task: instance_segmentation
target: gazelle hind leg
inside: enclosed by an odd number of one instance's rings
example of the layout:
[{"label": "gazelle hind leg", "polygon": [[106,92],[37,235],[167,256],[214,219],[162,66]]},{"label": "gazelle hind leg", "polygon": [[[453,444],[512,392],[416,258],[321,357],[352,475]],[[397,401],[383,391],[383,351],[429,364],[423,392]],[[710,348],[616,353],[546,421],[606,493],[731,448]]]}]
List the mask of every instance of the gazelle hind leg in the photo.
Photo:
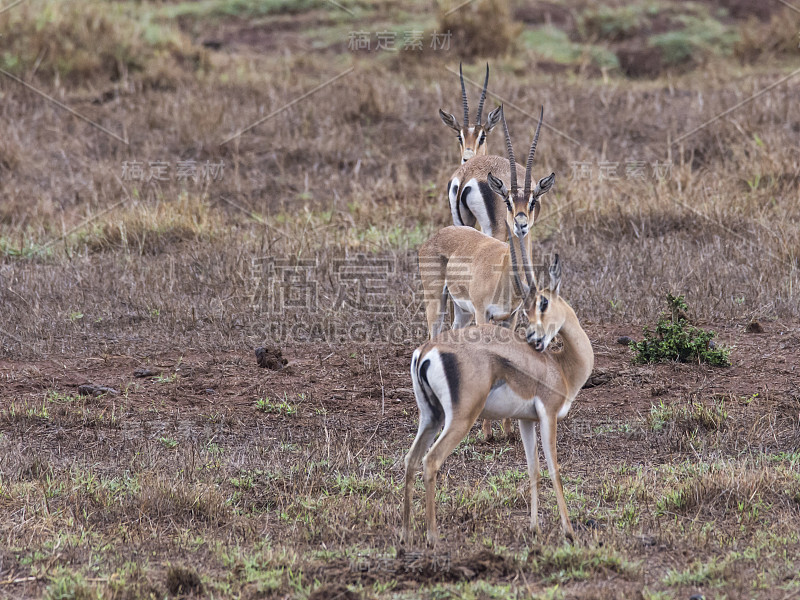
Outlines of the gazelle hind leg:
[{"label": "gazelle hind leg", "polygon": [[[428,294],[427,288],[424,299],[426,316],[430,338],[432,339],[440,332],[443,327],[443,321],[444,317],[441,313],[441,306],[442,304],[441,295],[434,297]],[[439,286],[435,282],[430,286],[442,290],[442,294],[446,293],[446,286],[443,281]]]},{"label": "gazelle hind leg", "polygon": [[453,329],[458,329],[466,327],[469,325],[472,319],[472,313],[460,307],[459,307],[457,303],[453,302],[454,308],[454,314]]},{"label": "gazelle hind leg", "polygon": [[441,424],[431,419],[425,421],[421,419],[416,437],[405,459],[405,478],[403,514],[402,543],[410,543],[410,519],[413,491],[416,475],[422,464],[423,456],[430,446]]},{"label": "gazelle hind leg", "polygon": [[447,302],[449,295],[446,283],[443,287],[439,305],[439,312],[438,317],[433,327],[429,331],[432,339],[438,335],[442,331],[447,314]]},{"label": "gazelle hind leg", "polygon": [[530,528],[537,536],[541,533],[538,514],[538,498],[540,486],[540,476],[541,474],[539,462],[538,445],[535,425],[534,421],[524,420],[519,421],[520,432],[525,452],[531,487],[531,507]]},{"label": "gazelle hind leg", "polygon": [[569,518],[562,485],[559,466],[557,461],[556,440],[556,415],[548,415],[540,400],[537,404],[537,412],[541,426],[542,444],[550,477],[552,481],[557,501],[563,531],[567,539],[571,541],[574,539],[574,532]]},{"label": "gazelle hind leg", "polygon": [[445,425],[445,428],[442,433],[423,460],[423,474],[425,486],[427,543],[431,547],[435,546],[438,539],[435,508],[435,491],[437,474],[443,462],[466,436],[475,420],[474,416],[472,419],[456,419]]}]

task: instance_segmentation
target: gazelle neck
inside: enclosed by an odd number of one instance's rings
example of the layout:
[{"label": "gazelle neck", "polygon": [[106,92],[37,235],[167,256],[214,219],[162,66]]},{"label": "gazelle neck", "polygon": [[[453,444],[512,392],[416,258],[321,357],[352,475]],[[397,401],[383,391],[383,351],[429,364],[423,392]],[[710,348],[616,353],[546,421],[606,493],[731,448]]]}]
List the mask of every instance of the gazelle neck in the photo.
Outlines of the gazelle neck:
[{"label": "gazelle neck", "polygon": [[525,291],[521,286],[529,285],[525,274],[526,262],[530,270],[533,281],[535,287],[535,273],[532,266],[532,245],[530,232],[521,239],[511,231],[510,227],[507,226],[509,237],[508,241],[511,258],[511,275],[519,284],[515,283],[515,289],[521,298],[525,296]]},{"label": "gazelle neck", "polygon": [[553,358],[562,370],[568,390],[568,395],[570,399],[574,398],[588,379],[592,371],[594,363],[594,356],[592,347],[588,336],[581,326],[574,311],[565,303],[567,311],[567,317],[559,332],[563,345],[562,351],[553,354]]}]

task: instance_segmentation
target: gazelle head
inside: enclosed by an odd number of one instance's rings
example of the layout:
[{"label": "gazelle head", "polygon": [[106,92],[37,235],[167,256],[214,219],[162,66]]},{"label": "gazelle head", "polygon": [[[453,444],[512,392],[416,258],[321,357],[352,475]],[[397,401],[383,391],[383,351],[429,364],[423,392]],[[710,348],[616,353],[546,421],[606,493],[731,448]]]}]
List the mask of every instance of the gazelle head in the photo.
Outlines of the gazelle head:
[{"label": "gazelle head", "polygon": [[543,106],[541,110],[540,117],[529,153],[526,167],[524,187],[520,192],[517,186],[517,174],[514,154],[506,121],[501,107],[501,118],[505,135],[508,157],[510,164],[510,190],[506,188],[505,182],[488,172],[488,182],[491,189],[505,200],[508,210],[507,220],[515,235],[521,239],[528,233],[538,215],[540,208],[539,198],[552,188],[555,178],[554,172],[540,180],[531,191],[531,176],[533,161],[543,118]]},{"label": "gazelle head", "polygon": [[474,156],[487,154],[486,136],[498,124],[500,117],[500,107],[490,112],[485,125],[481,123],[483,108],[487,89],[489,74],[489,67],[487,62],[485,80],[479,103],[476,122],[470,127],[469,120],[469,112],[466,92],[461,65],[459,71],[460,72],[464,118],[463,126],[459,124],[455,116],[446,112],[442,109],[439,110],[440,117],[445,124],[456,131],[460,149],[462,164]]},{"label": "gazelle head", "polygon": [[565,302],[560,298],[561,268],[558,254],[555,254],[552,263],[549,268],[550,282],[549,289],[537,290],[534,284],[530,286],[524,302],[524,308],[528,318],[529,324],[526,331],[526,338],[528,342],[536,351],[543,352],[561,329],[566,319],[567,314]]},{"label": "gazelle head", "polygon": [[513,240],[509,240],[512,248],[511,259],[514,270],[514,284],[521,293],[522,297],[522,307],[528,319],[528,326],[525,332],[525,337],[530,345],[538,352],[544,352],[564,325],[567,318],[568,308],[566,303],[561,298],[561,263],[558,258],[558,254],[553,255],[553,261],[550,265],[550,287],[539,290],[533,277],[533,271],[525,254],[525,245],[520,242],[525,283],[519,276],[516,253]]}]

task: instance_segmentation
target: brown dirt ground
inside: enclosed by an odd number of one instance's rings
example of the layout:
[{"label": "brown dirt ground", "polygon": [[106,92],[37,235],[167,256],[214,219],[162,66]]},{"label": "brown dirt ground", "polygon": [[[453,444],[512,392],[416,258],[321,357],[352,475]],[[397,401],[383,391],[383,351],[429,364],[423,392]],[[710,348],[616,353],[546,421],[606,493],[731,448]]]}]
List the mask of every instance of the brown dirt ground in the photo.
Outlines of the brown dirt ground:
[{"label": "brown dirt ground", "polygon": [[[416,425],[416,416],[402,417],[402,412],[415,404],[408,369],[413,348],[394,345],[349,344],[336,348],[311,344],[286,344],[282,350],[289,363],[281,372],[258,368],[252,349],[213,355],[185,351],[135,356],[59,357],[41,361],[0,360],[0,378],[5,382],[0,391],[0,401],[40,396],[43,390],[54,390],[74,395],[79,385],[90,383],[126,391],[126,402],[135,409],[163,403],[185,416],[219,410],[232,411],[245,420],[253,417],[253,400],[266,394],[274,397],[304,393],[329,412],[343,416],[354,432],[372,432],[383,403],[386,412],[377,427],[386,426],[386,435],[402,431],[404,441]],[[586,325],[595,350],[595,372],[601,384],[582,391],[566,423],[578,418],[596,422],[625,422],[637,415],[645,415],[657,397],[689,394],[746,396],[755,393],[784,395],[795,402],[800,420],[800,327],[795,323],[762,323],[765,333],[749,335],[740,329],[717,328],[721,343],[734,347],[730,369],[685,364],[631,365],[632,351],[616,342],[619,336],[641,337],[639,332],[623,326]],[[136,378],[133,373],[144,366],[156,373],[176,373],[174,385],[163,385],[152,377]],[[299,433],[314,421],[311,417],[292,421]],[[367,356],[380,365],[380,372],[363,364]],[[110,404],[118,400],[112,395],[97,401]],[[407,426],[398,429],[397,420]]]}]

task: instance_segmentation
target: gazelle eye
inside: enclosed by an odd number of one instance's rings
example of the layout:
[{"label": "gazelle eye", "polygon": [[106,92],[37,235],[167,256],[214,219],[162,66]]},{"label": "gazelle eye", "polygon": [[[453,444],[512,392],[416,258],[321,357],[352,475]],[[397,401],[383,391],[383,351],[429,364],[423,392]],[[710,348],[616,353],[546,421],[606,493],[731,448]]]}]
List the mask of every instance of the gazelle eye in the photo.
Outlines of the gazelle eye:
[{"label": "gazelle eye", "polygon": [[481,134],[480,138],[479,139],[479,145],[482,145],[485,141],[485,134]]},{"label": "gazelle eye", "polygon": [[547,298],[543,296],[541,299],[540,304],[540,312],[545,312],[548,307],[549,303],[548,299]]}]

